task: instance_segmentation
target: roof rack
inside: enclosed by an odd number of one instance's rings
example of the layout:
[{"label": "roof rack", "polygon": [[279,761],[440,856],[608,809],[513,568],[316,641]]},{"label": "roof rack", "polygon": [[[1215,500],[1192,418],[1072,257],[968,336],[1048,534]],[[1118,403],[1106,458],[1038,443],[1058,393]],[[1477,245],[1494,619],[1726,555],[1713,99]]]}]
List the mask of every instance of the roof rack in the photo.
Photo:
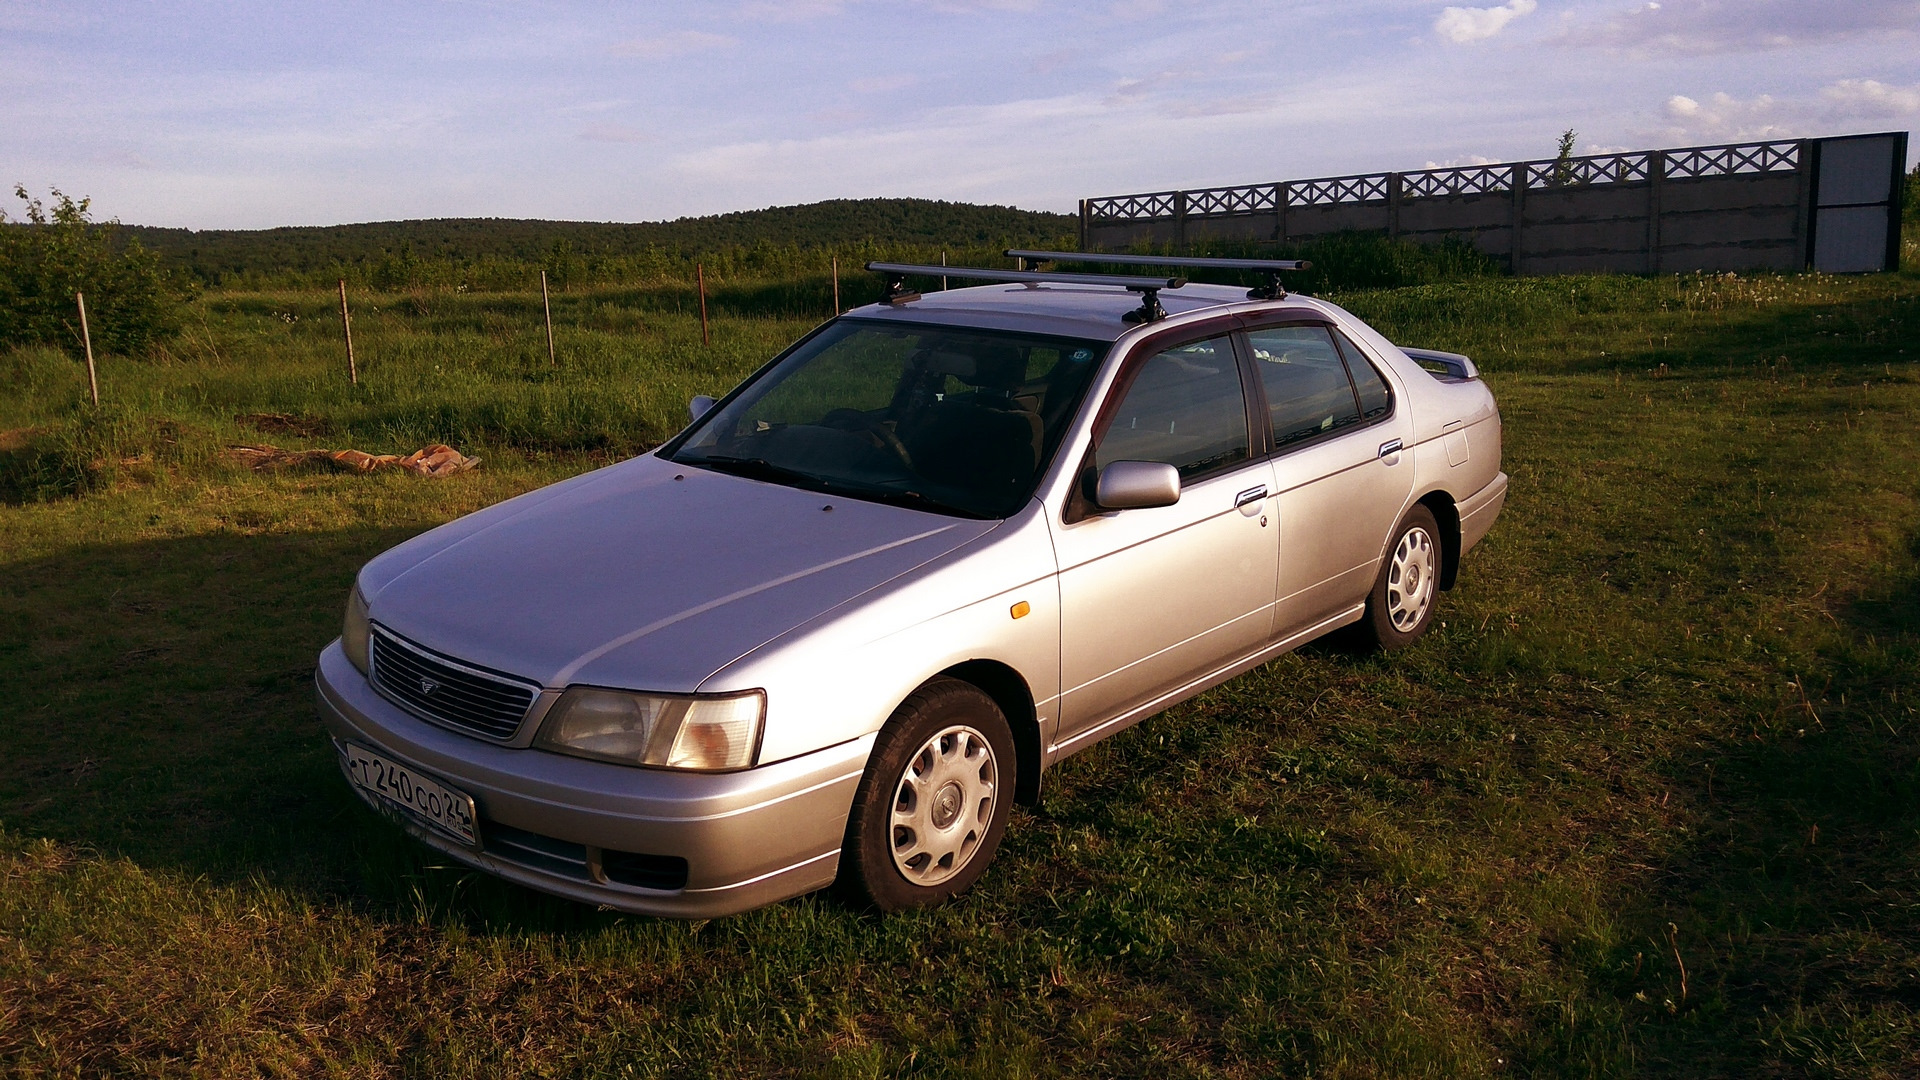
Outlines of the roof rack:
[{"label": "roof rack", "polygon": [[1157,321],[1166,315],[1157,298],[1158,290],[1182,288],[1188,281],[1182,277],[1157,277],[1049,272],[1038,271],[873,262],[869,262],[864,266],[868,271],[883,274],[887,280],[886,302],[895,306],[918,298],[922,294],[905,289],[906,276],[945,277],[988,281],[1025,283],[1030,287],[1048,283],[1111,286],[1142,294],[1142,307],[1126,313],[1123,318],[1126,322],[1143,323]]},{"label": "roof rack", "polygon": [[1284,298],[1287,294],[1279,279],[1279,272],[1311,269],[1311,262],[1304,260],[1253,259],[1133,255],[1077,252],[1062,252],[1008,249],[1004,255],[1016,259],[1021,270],[1027,269],[1028,263],[1061,262],[1103,263],[1115,265],[1162,266],[1173,267],[1264,271],[1269,274],[1268,285],[1249,291],[1248,299],[1275,300]]}]

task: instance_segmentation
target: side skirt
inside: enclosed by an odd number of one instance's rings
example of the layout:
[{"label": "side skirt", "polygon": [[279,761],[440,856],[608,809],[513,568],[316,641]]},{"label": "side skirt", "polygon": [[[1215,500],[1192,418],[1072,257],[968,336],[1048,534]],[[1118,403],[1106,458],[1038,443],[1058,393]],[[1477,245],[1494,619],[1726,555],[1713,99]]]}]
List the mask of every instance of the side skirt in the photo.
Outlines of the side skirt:
[{"label": "side skirt", "polygon": [[1063,741],[1049,746],[1045,764],[1049,766],[1176,704],[1248,672],[1307,642],[1341,627],[1356,622],[1365,615],[1364,602],[1232,662],[1227,665]]}]

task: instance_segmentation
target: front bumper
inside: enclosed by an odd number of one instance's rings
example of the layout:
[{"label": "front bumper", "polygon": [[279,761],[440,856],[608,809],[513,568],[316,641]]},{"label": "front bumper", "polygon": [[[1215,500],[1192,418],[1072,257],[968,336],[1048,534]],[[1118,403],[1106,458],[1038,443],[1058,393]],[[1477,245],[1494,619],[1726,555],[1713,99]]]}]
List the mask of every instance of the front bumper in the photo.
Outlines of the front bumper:
[{"label": "front bumper", "polygon": [[[540,891],[636,913],[701,919],[736,913],[818,889],[833,881],[852,800],[875,739],[872,735],[774,764],[734,773],[700,774],[620,766],[483,742],[416,719],[377,694],[334,642],[322,653],[315,678],[320,712],[336,744],[351,740],[455,786],[474,797],[481,846],[471,848],[362,793],[368,801],[397,819],[417,838],[454,859]],[[685,862],[685,885],[677,888],[647,888],[609,880],[600,857],[603,851]]]}]

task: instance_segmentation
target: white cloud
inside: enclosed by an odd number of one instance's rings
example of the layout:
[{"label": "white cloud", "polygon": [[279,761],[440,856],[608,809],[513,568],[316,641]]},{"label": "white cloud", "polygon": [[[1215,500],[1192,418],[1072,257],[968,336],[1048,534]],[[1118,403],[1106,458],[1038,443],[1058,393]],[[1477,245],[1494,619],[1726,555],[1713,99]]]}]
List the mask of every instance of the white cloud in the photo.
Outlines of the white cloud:
[{"label": "white cloud", "polygon": [[1433,26],[1434,33],[1455,44],[1466,44],[1490,38],[1498,34],[1514,20],[1532,13],[1538,8],[1538,0],[1509,0],[1505,4],[1488,8],[1447,7],[1436,20]]},{"label": "white cloud", "polygon": [[1279,107],[1282,100],[1279,95],[1272,93],[1255,94],[1178,103],[1171,108],[1171,116],[1190,118],[1272,113]]},{"label": "white cloud", "polygon": [[1783,110],[1772,96],[1763,94],[1747,100],[1739,99],[1720,91],[1703,102],[1684,95],[1673,95],[1665,102],[1665,113],[1677,135],[1688,141],[1736,141],[1761,140],[1797,136],[1800,132],[1789,113],[1794,110]]},{"label": "white cloud", "polygon": [[637,144],[655,141],[655,136],[643,130],[623,125],[607,123],[590,125],[581,130],[578,135],[580,139],[593,142]]},{"label": "white cloud", "polygon": [[609,49],[614,56],[649,59],[662,59],[711,50],[727,48],[739,44],[737,39],[726,35],[690,30],[682,30],[652,38],[637,38],[617,43]]},{"label": "white cloud", "polygon": [[1809,3],[1804,0],[1668,0],[1598,17],[1580,18],[1568,13],[1566,29],[1555,38],[1555,43],[1575,47],[1593,47],[1634,56],[1697,55],[1778,50],[1866,37],[1912,38],[1920,22],[1920,0],[1847,0],[1843,2]]},{"label": "white cloud", "polygon": [[1904,87],[1887,85],[1871,79],[1844,79],[1821,89],[1821,96],[1833,110],[1863,117],[1878,117],[1891,118],[1920,114],[1920,84]]},{"label": "white cloud", "polygon": [[757,0],[742,7],[742,14],[748,21],[764,21],[786,23],[803,22],[839,16],[846,10],[847,4],[842,0]]},{"label": "white cloud", "polygon": [[1467,166],[1483,166],[1503,163],[1501,159],[1475,154],[1469,154],[1440,161],[1430,159],[1425,162],[1424,169],[1434,169],[1453,168]]},{"label": "white cloud", "polygon": [[1780,98],[1765,94],[1743,99],[1719,91],[1702,100],[1678,94],[1668,97],[1662,110],[1668,127],[1648,135],[1665,141],[1726,142],[1832,135],[1864,130],[1889,120],[1920,116],[1920,84],[1908,86],[1889,85],[1872,79],[1843,79],[1826,85],[1810,96]]},{"label": "white cloud", "polygon": [[890,76],[874,76],[853,79],[847,84],[850,90],[863,94],[887,93],[904,89],[915,85],[918,80],[912,75],[892,75]]}]

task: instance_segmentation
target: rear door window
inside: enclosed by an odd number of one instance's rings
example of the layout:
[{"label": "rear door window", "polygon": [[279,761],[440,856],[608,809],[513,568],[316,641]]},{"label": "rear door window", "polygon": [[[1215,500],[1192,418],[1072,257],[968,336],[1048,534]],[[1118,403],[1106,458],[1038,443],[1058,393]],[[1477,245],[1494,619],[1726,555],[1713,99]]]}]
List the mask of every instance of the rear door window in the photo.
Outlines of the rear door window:
[{"label": "rear door window", "polygon": [[1347,364],[1354,383],[1361,411],[1362,421],[1368,423],[1389,415],[1392,410],[1392,393],[1384,379],[1353,342],[1336,330],[1334,335]]},{"label": "rear door window", "polygon": [[1249,331],[1247,337],[1269,407],[1272,435],[1276,449],[1290,448],[1361,423],[1361,411],[1346,369],[1327,327],[1316,325],[1294,325]]}]

